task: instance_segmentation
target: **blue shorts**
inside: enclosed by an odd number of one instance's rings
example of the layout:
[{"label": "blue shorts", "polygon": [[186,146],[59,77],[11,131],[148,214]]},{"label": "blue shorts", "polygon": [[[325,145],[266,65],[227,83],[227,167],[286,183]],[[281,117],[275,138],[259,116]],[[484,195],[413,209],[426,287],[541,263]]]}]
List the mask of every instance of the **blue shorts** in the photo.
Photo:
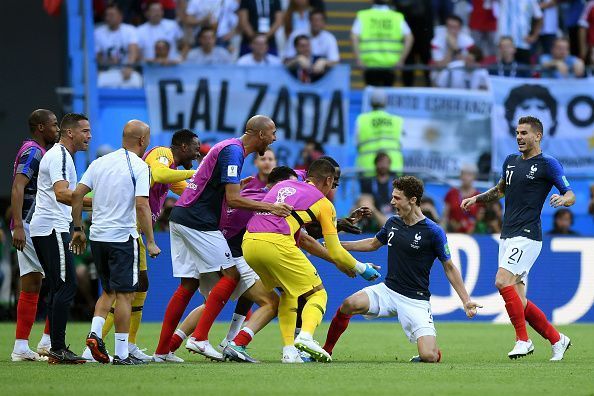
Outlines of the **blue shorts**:
[{"label": "blue shorts", "polygon": [[125,242],[112,242],[90,241],[92,253],[103,289],[108,292],[136,292],[138,284],[139,262],[139,248],[138,241],[131,237]]}]

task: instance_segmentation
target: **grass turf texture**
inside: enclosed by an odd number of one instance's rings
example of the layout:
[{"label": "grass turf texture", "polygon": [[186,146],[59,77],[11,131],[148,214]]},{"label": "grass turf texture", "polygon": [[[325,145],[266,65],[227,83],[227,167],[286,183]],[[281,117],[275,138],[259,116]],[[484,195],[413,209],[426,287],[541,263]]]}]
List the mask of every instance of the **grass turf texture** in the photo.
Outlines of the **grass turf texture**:
[{"label": "grass turf texture", "polygon": [[[514,361],[507,359],[507,353],[513,346],[513,329],[509,326],[478,323],[437,323],[438,341],[443,352],[443,363],[433,365],[408,363],[408,359],[416,352],[416,346],[407,342],[398,322],[383,321],[370,323],[352,323],[335,348],[333,364],[281,365],[279,326],[274,322],[261,332],[252,343],[249,352],[264,364],[217,363],[206,361],[201,355],[190,355],[182,345],[177,355],[187,360],[184,364],[151,364],[139,367],[119,367],[89,363],[77,366],[51,366],[42,362],[11,363],[10,358],[14,335],[14,323],[0,323],[0,395],[42,395],[46,394],[77,395],[166,394],[170,396],[181,394],[221,395],[357,395],[404,394],[427,395],[546,395],[594,395],[594,325],[579,325],[561,326],[561,330],[571,338],[573,345],[562,362],[548,362],[551,354],[549,343],[530,330],[536,348],[533,355]],[[68,326],[67,342],[75,352],[81,353],[89,323],[73,323]],[[138,344],[152,353],[158,339],[160,324],[142,324]],[[211,333],[211,340],[218,343],[226,334],[227,324],[216,323]],[[35,348],[43,329],[42,324],[35,324],[30,343]],[[328,325],[324,323],[316,333],[316,339],[323,343]],[[113,334],[105,340],[109,350],[113,351]]]}]

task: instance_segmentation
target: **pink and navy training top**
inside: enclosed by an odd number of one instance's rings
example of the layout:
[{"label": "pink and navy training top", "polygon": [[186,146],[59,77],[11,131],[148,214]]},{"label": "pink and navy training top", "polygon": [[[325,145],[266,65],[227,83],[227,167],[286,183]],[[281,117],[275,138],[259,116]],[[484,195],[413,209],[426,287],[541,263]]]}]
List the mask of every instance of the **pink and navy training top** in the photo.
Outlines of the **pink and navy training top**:
[{"label": "pink and navy training top", "polygon": [[[13,183],[17,174],[24,174],[29,180],[24,189],[24,194],[22,210],[22,218],[26,220],[31,218],[34,210],[34,204],[37,191],[37,180],[40,162],[43,156],[46,152],[46,149],[33,140],[25,140],[18,151],[14,162],[13,171]],[[11,220],[10,228],[13,229],[14,227]]]}]

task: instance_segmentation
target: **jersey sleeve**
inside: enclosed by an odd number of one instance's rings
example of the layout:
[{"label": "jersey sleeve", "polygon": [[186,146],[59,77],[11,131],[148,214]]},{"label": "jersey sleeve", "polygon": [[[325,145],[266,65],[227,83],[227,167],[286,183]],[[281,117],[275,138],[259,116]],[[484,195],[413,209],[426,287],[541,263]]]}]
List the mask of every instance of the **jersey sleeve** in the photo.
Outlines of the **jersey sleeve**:
[{"label": "jersey sleeve", "polygon": [[241,179],[240,178],[241,170],[243,163],[243,149],[236,145],[229,145],[219,152],[218,165],[220,169],[221,177],[220,182],[223,184],[240,184]]},{"label": "jersey sleeve", "polygon": [[88,187],[92,190],[94,189],[93,181],[94,177],[95,161],[93,161],[89,166],[87,170],[84,173],[79,183],[82,184],[86,185]]},{"label": "jersey sleeve", "polygon": [[67,162],[66,155],[68,155],[63,147],[59,155],[53,155],[48,158],[49,162],[48,166],[50,179],[52,185],[59,181],[66,180],[64,181],[68,181],[66,172]]},{"label": "jersey sleeve", "polygon": [[388,241],[388,224],[390,221],[388,220],[381,229],[377,233],[375,236],[378,241],[384,245],[386,245]]},{"label": "jersey sleeve", "polygon": [[150,174],[148,166],[144,162],[139,170],[137,177],[135,189],[135,197],[148,197],[150,188]]},{"label": "jersey sleeve", "polygon": [[433,242],[433,247],[436,257],[442,262],[449,260],[451,256],[447,239],[445,232],[442,228],[435,224],[435,228],[433,230],[434,235]]},{"label": "jersey sleeve", "polygon": [[23,152],[19,158],[17,163],[16,174],[22,174],[31,179],[35,173],[39,171],[39,164],[43,155],[40,149],[35,147],[31,147],[30,149]]},{"label": "jersey sleeve", "polygon": [[564,170],[560,162],[556,159],[552,157],[548,157],[547,160],[548,171],[547,172],[547,176],[551,182],[559,190],[560,194],[564,194],[571,189],[569,182],[564,174]]},{"label": "jersey sleeve", "polygon": [[336,213],[335,209],[333,205],[328,199],[324,197],[319,201],[320,207],[319,205],[320,211],[318,217],[322,230],[322,234],[324,235],[338,234],[336,226]]}]

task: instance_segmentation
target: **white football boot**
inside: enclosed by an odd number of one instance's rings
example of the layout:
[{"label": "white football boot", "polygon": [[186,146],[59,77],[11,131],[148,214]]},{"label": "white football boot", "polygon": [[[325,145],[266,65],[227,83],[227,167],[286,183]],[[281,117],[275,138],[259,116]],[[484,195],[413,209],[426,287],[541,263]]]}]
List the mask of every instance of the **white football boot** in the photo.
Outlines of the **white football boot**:
[{"label": "white football boot", "polygon": [[44,342],[43,337],[38,344],[37,347],[37,353],[42,356],[48,356],[51,348],[51,341],[47,342]]},{"label": "white football boot", "polygon": [[223,361],[225,360],[222,354],[212,347],[208,340],[201,341],[197,341],[194,337],[189,337],[186,343],[186,349],[191,352],[200,354],[211,360],[216,361]]},{"label": "white football boot", "polygon": [[283,356],[281,360],[281,362],[287,364],[300,363],[304,363],[303,359],[301,357],[300,352],[295,346],[291,345],[292,346],[287,346],[283,347]]},{"label": "white football boot", "polygon": [[301,331],[299,335],[295,339],[295,347],[301,351],[307,352],[313,358],[317,361],[327,363],[332,361],[332,356],[322,348],[317,341],[314,340],[311,334]]},{"label": "white football boot", "polygon": [[13,351],[11,354],[11,361],[15,362],[30,361],[43,361],[47,362],[49,357],[40,355],[29,348],[26,349],[21,351]]},{"label": "white football boot", "polygon": [[508,354],[509,359],[515,359],[523,357],[532,354],[534,350],[534,346],[531,340],[525,341],[518,340],[515,345],[513,349]]},{"label": "white football boot", "polygon": [[185,360],[175,355],[174,352],[169,352],[168,354],[164,355],[158,354],[154,354],[152,358],[152,361],[156,363],[163,363],[167,362],[176,363],[183,363],[184,361]]},{"label": "white football boot", "polygon": [[142,349],[141,351],[136,344],[130,343],[128,345],[129,350],[129,354],[133,356],[137,359],[141,360],[145,362],[149,362],[152,361],[152,356],[150,356],[144,353]]},{"label": "white football boot", "polygon": [[560,340],[552,345],[552,356],[550,361],[558,361],[562,360],[566,351],[570,348],[571,344],[570,338],[561,333],[560,332]]}]

